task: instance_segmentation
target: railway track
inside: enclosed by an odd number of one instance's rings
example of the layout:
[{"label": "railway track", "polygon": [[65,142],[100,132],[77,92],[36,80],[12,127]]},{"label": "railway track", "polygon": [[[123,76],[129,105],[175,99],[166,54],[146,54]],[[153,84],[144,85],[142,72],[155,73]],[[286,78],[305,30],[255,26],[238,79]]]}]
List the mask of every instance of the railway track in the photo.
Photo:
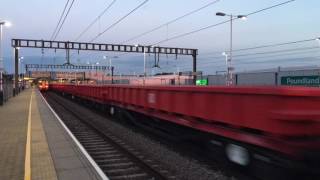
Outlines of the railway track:
[{"label": "railway track", "polygon": [[162,165],[150,159],[112,134],[100,128],[98,125],[91,122],[92,116],[82,112],[73,107],[69,101],[55,94],[52,93],[48,94],[43,94],[49,103],[62,118],[62,119],[66,125],[103,171],[111,180],[124,180],[128,179],[133,180],[153,180],[176,179],[174,175],[171,175],[169,171],[162,167]]},{"label": "railway track", "polygon": [[[214,149],[202,146],[202,144],[191,142],[179,142],[179,146],[183,145],[182,149],[176,147],[176,143],[171,147],[171,143],[161,143],[161,145],[165,144],[175,152],[179,152],[178,157],[169,151],[158,148],[154,148],[154,144],[147,141],[142,141],[132,133],[127,134],[128,129],[110,128],[110,133],[104,130],[114,126],[105,117],[105,107],[100,105],[89,102],[71,95],[66,96],[73,99],[73,102],[59,95],[49,92],[52,97],[47,99],[53,103],[57,112],[63,116],[74,116],[72,117],[61,117],[68,121],[71,119],[80,119],[84,125],[79,127],[79,123],[71,122],[65,122],[70,129],[84,146],[104,172],[113,179],[202,179],[218,180],[231,179],[239,179],[243,180],[260,179],[293,179],[287,177],[286,174],[281,172],[276,169],[273,174],[266,173],[271,171],[273,167],[269,170],[265,172],[265,164],[260,164],[258,170],[255,165],[245,169],[228,163],[218,149]],[[121,149],[122,153],[129,154],[133,159],[129,158],[121,159],[122,155],[116,152],[112,146],[103,144],[107,139]],[[221,160],[219,156],[216,158],[220,160],[212,164],[201,156],[202,153],[208,154],[213,153],[213,155],[221,154]],[[192,163],[187,157],[184,161],[180,156],[191,157],[190,159],[197,159],[201,163]],[[123,120],[129,116],[122,116],[124,112],[117,114],[117,120]],[[131,115],[142,120],[146,118],[132,113]],[[88,131],[88,124],[94,129],[95,134]],[[196,148],[192,150],[193,145],[203,147],[200,151]],[[89,105],[91,109],[82,106],[76,102]],[[117,137],[123,139],[131,145],[131,147],[121,140]],[[100,109],[103,111],[92,111],[92,107],[95,109]],[[139,152],[132,147],[142,150]],[[141,148],[141,142],[147,142],[142,144],[143,148]],[[161,169],[161,164],[166,167]],[[128,173],[128,175],[124,175],[121,173]],[[156,162],[150,159],[157,159]],[[150,151],[145,149],[150,147]],[[170,175],[169,171],[174,173]],[[142,165],[135,165],[135,163],[140,164]],[[150,138],[150,135],[145,136]],[[149,157],[145,157],[144,154]]]}]

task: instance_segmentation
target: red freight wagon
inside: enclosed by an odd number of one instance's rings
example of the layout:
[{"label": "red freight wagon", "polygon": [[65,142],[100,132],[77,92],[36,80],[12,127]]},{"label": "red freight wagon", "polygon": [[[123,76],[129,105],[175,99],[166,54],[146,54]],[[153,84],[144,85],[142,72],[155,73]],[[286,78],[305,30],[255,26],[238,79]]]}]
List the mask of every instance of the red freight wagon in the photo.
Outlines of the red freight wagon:
[{"label": "red freight wagon", "polygon": [[173,86],[147,86],[143,87],[139,86],[119,85],[98,86],[80,85],[53,84],[49,87],[53,90],[66,93],[101,103],[119,107],[141,113],[205,132],[224,137],[237,141],[253,145],[284,154],[297,159],[305,157],[302,155],[307,152],[320,152],[320,89],[316,88],[294,87],[206,87],[183,86],[181,87]]}]

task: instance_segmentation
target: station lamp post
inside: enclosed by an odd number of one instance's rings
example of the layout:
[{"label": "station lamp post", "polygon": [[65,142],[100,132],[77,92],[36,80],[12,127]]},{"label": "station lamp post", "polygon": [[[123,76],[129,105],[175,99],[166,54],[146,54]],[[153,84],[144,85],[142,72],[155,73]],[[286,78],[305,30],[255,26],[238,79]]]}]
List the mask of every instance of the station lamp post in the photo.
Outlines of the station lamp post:
[{"label": "station lamp post", "polygon": [[111,70],[112,66],[112,58],[115,59],[119,57],[117,56],[113,56],[111,57],[107,56],[103,56],[103,59],[107,60],[109,57],[109,70]]},{"label": "station lamp post", "polygon": [[242,19],[244,20],[248,17],[245,15],[237,15],[227,14],[222,12],[218,12],[217,11],[216,16],[226,16],[230,17],[230,47],[229,54],[224,53],[223,55],[226,56],[227,60],[227,72],[226,85],[228,86],[233,85],[233,77],[232,73],[234,69],[231,64],[232,60],[232,56],[233,40],[233,20],[236,19]]},{"label": "station lamp post", "polygon": [[18,57],[18,61],[20,64],[19,63],[20,73],[18,74],[22,74],[23,72],[23,65],[22,67],[24,58],[23,56],[19,58]]},{"label": "station lamp post", "polygon": [[22,87],[24,82],[23,81],[24,77],[23,72],[23,64],[24,60],[23,62],[24,57],[23,56],[19,58],[18,59],[19,66],[20,72],[18,73],[19,75],[20,79],[19,82],[21,80],[22,85],[21,83]]},{"label": "station lamp post", "polygon": [[153,46],[145,46],[138,44],[136,44],[135,47],[143,47],[144,62],[144,74],[143,85],[145,85],[146,75],[147,77],[146,66],[146,48],[150,47],[153,48],[155,47]]},{"label": "station lamp post", "polygon": [[2,38],[3,34],[2,30],[3,26],[10,27],[11,25],[12,24],[8,21],[0,21],[0,105],[4,104],[3,103],[4,94],[3,91],[3,77],[4,65],[3,61],[2,46]]},{"label": "station lamp post", "polygon": [[[98,68],[96,68],[96,73],[97,83],[99,81]],[[97,66],[99,66],[100,62],[98,61],[94,64]]]},{"label": "station lamp post", "polygon": [[112,56],[112,57],[107,56],[103,56],[103,57],[106,61],[108,57],[109,57],[109,70],[111,78],[111,84],[113,84],[113,75],[114,73],[113,74],[114,68],[112,66],[112,58],[113,58],[115,59],[120,57],[116,56]]},{"label": "station lamp post", "polygon": [[145,49],[146,51],[146,46],[141,46],[143,45],[136,44],[135,47],[143,47],[143,51],[144,61],[144,72],[143,77],[144,75],[143,81],[143,85],[145,85],[146,75],[147,75],[146,70],[146,53]]},{"label": "station lamp post", "polygon": [[[89,74],[90,79],[91,77],[92,69],[90,67],[89,71],[90,69]],[[86,62],[87,66],[90,66],[90,62],[88,61]]]},{"label": "station lamp post", "polygon": [[233,82],[233,74],[232,72],[233,68],[231,64],[231,61],[229,57],[230,57],[228,53],[227,52],[223,52],[222,55],[225,56],[226,65],[227,69],[225,72],[226,72],[226,84],[227,86],[231,86]]}]

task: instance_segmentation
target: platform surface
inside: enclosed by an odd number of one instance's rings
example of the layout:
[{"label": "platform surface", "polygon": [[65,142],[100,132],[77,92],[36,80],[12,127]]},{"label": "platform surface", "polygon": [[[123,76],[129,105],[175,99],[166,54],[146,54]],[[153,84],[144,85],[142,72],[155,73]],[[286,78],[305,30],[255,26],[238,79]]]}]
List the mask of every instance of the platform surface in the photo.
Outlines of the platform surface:
[{"label": "platform surface", "polygon": [[[100,177],[84,155],[81,152],[77,146],[45,103],[37,89],[27,89],[15,97],[10,99],[5,105],[0,107],[0,179],[11,180],[27,179],[42,180],[74,180],[93,180],[100,179]],[[28,147],[28,125],[29,131],[30,142]],[[30,156],[30,162],[27,160]]]},{"label": "platform surface", "polygon": [[25,155],[28,115],[28,110],[31,93],[31,91],[27,90],[15,97],[6,102],[3,106],[0,106],[0,160],[0,179],[13,180],[18,180],[24,178],[24,169]]}]

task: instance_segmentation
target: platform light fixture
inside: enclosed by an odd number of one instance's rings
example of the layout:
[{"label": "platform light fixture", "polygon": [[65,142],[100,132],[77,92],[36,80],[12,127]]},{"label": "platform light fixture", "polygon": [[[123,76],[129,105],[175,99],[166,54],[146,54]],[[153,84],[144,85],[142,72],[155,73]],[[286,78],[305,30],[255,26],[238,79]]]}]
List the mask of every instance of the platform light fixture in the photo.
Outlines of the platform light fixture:
[{"label": "platform light fixture", "polygon": [[13,24],[9,21],[0,21],[0,25],[2,25],[6,27],[11,27],[12,25]]},{"label": "platform light fixture", "polygon": [[236,17],[243,20],[247,20],[247,16],[243,15],[239,15]]},{"label": "platform light fixture", "polygon": [[9,27],[13,26],[11,25],[13,24],[9,21],[5,21],[4,24],[4,26]]},{"label": "platform light fixture", "polygon": [[320,37],[316,37],[318,38],[315,38],[316,42],[317,42],[319,47],[320,47]]},{"label": "platform light fixture", "polygon": [[227,53],[226,52],[222,52],[222,56],[227,56]]},{"label": "platform light fixture", "polygon": [[217,12],[216,15],[219,16],[226,16],[226,14],[221,12]]}]

